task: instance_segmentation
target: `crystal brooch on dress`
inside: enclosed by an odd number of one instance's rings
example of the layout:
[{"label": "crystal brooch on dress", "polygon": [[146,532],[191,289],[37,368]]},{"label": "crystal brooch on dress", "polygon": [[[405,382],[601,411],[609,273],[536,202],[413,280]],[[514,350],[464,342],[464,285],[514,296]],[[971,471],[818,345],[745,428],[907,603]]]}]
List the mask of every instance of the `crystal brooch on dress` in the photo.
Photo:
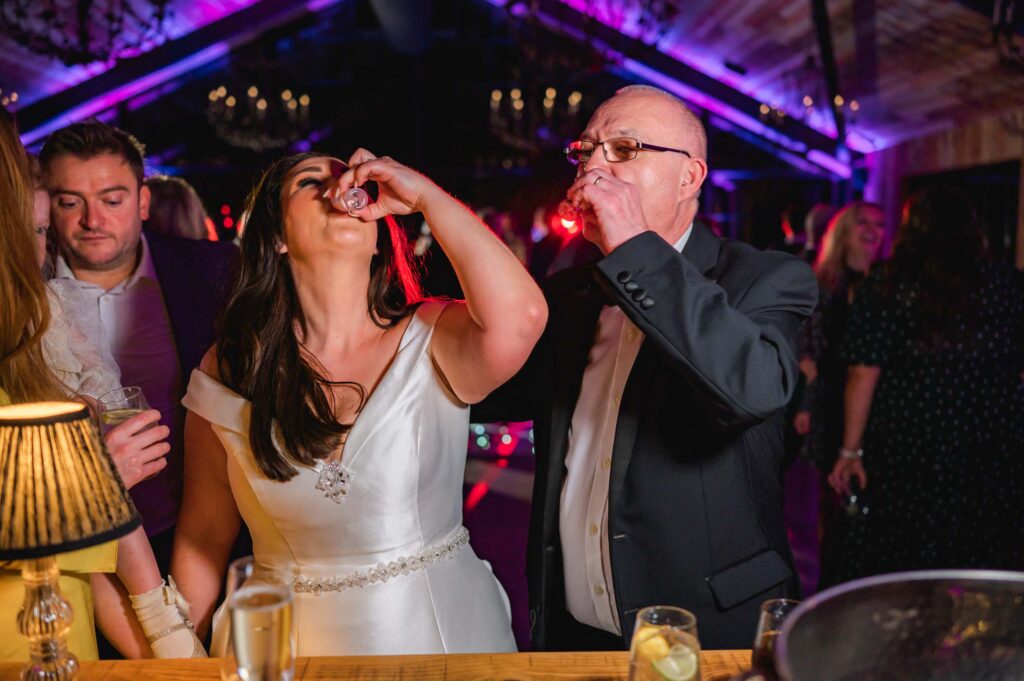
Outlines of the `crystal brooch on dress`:
[{"label": "crystal brooch on dress", "polygon": [[315,488],[322,491],[326,497],[339,504],[347,494],[352,475],[336,461],[325,463],[321,462],[322,467]]}]

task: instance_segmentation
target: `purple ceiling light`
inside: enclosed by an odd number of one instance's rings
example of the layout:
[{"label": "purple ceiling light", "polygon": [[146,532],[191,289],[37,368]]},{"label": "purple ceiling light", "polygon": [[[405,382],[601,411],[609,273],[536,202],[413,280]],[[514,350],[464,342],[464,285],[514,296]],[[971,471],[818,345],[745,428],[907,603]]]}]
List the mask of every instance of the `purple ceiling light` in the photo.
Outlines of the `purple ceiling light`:
[{"label": "purple ceiling light", "polygon": [[40,126],[21,134],[22,143],[28,147],[52,132],[80,120],[94,116],[115,106],[120,103],[227,54],[231,47],[224,41],[207,47],[181,60],[85,102],[65,112],[61,115]]},{"label": "purple ceiling light", "polygon": [[[80,83],[76,88],[88,91],[88,96],[80,96],[74,89],[57,95],[52,99],[66,98],[76,103],[68,108],[51,106],[55,111],[36,118],[36,124],[25,128],[22,138],[24,144],[31,145],[51,132],[72,122],[100,114],[125,101],[154,89],[229,53],[233,48],[251,40],[267,30],[315,10],[327,8],[345,0],[312,0],[302,3],[285,0],[204,0],[189,6],[192,28],[175,41],[168,42],[146,54],[105,73],[103,69],[92,75],[97,79],[90,83]],[[135,66],[135,71],[117,71]]]},{"label": "purple ceiling light", "polygon": [[[721,99],[669,75],[638,60],[622,56],[619,62],[623,70],[675,94],[696,106],[711,112],[721,119],[772,142],[779,147],[772,152],[779,158],[801,169],[818,173],[820,168],[845,179],[851,177],[852,171],[848,161],[817,149],[810,149],[807,144],[786,134],[781,130],[768,125]],[[581,0],[556,0],[561,4],[629,37],[636,38],[643,32],[638,26],[639,11],[604,12],[595,10],[595,5]],[[692,69],[742,93],[740,76],[729,71],[723,64],[682,54],[680,49],[663,50],[659,44],[659,51]],[[587,39],[578,26],[571,26],[548,14],[541,14],[542,20],[551,27],[582,39]],[[488,0],[492,5],[505,8],[511,0]]]}]

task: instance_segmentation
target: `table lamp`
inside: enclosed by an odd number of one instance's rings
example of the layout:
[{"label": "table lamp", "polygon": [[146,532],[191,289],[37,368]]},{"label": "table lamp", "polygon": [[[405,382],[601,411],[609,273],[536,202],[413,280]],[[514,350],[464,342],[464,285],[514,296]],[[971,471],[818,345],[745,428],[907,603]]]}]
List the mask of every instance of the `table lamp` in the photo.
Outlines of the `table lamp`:
[{"label": "table lamp", "polygon": [[60,594],[56,554],[81,549],[117,539],[138,527],[141,521],[84,404],[71,402],[43,402],[0,407],[0,561],[11,560],[22,561],[22,576],[25,583],[25,599],[17,617],[19,631],[29,639],[30,661],[21,678],[25,681],[62,681],[75,678],[78,670],[78,659],[68,651],[65,638],[73,619],[70,605]]}]

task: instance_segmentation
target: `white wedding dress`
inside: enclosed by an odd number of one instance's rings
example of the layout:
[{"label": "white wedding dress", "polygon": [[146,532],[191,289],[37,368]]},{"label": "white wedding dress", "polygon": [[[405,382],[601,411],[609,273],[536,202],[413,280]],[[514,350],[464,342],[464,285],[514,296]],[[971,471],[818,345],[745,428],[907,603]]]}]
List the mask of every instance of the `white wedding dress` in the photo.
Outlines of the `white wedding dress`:
[{"label": "white wedding dress", "polygon": [[[468,543],[468,532],[461,526],[462,487],[468,435],[468,408],[453,398],[436,373],[429,352],[430,339],[443,303],[429,302],[420,307],[408,324],[396,355],[350,431],[341,464],[348,485],[333,499],[317,486],[323,466],[298,466],[299,473],[288,482],[275,482],[262,475],[250,449],[248,436],[250,403],[203,372],[193,371],[184,406],[209,421],[227,453],[228,479],[238,507],[252,535],[258,579],[287,582],[294,587],[298,656],[488,652],[515,652],[508,599],[486,562],[479,560]],[[213,654],[223,642],[225,618],[215,617]]]}]

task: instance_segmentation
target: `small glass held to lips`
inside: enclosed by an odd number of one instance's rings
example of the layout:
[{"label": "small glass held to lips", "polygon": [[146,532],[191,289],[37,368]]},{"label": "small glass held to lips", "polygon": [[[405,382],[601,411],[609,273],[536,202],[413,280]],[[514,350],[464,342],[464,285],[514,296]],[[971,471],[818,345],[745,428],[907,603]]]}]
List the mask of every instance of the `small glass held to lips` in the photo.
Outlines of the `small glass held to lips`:
[{"label": "small glass held to lips", "polygon": [[105,434],[113,428],[128,419],[150,408],[139,386],[126,386],[106,393],[97,398],[97,409],[102,433]]},{"label": "small glass held to lips", "polygon": [[576,222],[580,220],[581,211],[568,200],[563,200],[558,207],[558,214],[561,219],[567,222]]},{"label": "small glass held to lips", "polygon": [[369,195],[365,190],[359,187],[352,187],[343,192],[339,192],[335,189],[330,191],[330,200],[333,206],[339,211],[352,212],[360,210],[369,204]]},{"label": "small glass held to lips", "polygon": [[690,611],[670,606],[653,606],[639,610],[630,649],[629,681],[696,681],[700,678],[699,665],[700,646],[698,638],[696,617]]}]

